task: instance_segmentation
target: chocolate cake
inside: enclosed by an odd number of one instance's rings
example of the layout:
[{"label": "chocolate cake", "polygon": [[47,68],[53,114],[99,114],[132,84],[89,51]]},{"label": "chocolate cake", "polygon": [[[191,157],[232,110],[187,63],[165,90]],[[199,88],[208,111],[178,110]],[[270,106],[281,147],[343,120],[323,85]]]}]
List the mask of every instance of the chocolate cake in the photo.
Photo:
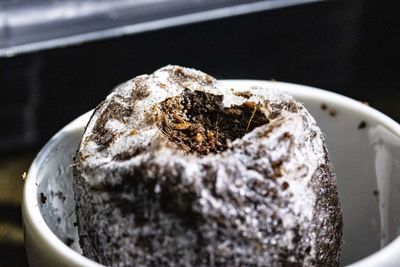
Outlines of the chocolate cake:
[{"label": "chocolate cake", "polygon": [[197,70],[175,66],[166,66],[149,75],[138,76],[115,89],[95,110],[88,124],[79,147],[74,168],[74,187],[80,244],[84,255],[106,266],[339,266],[342,232],[342,216],[334,173],[321,131],[304,106],[285,93],[271,88],[250,87],[245,90],[226,87],[210,76]]}]

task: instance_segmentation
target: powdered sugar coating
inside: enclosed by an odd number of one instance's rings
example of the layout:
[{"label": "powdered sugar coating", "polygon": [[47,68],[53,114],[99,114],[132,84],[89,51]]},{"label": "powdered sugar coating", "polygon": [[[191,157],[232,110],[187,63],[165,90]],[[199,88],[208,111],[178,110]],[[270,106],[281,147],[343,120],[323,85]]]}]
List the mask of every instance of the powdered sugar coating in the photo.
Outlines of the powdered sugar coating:
[{"label": "powdered sugar coating", "polygon": [[[338,264],[341,233],[341,214],[336,187],[335,177],[328,159],[323,136],[315,121],[303,106],[283,92],[269,88],[249,87],[250,96],[243,97],[236,88],[227,88],[208,75],[196,70],[174,66],[167,66],[150,75],[139,76],[121,85],[97,108],[85,131],[78,153],[75,188],[82,248],[86,255],[102,263],[113,266],[149,266],[284,266],[292,264],[298,266],[325,266]],[[230,143],[226,150],[218,154],[209,154],[201,157],[195,154],[185,154],[166,138],[156,124],[159,104],[166,99],[180,95],[184,90],[199,91],[223,96],[223,107],[242,104],[248,101],[255,102],[269,120],[268,124],[258,127]]]}]

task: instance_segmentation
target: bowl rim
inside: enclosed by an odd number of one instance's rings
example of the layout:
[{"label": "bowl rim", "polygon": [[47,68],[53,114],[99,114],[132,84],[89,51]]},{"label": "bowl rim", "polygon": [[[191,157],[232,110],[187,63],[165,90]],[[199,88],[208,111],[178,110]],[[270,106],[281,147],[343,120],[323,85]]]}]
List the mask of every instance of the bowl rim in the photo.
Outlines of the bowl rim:
[{"label": "bowl rim", "polygon": [[[29,229],[46,249],[47,253],[51,253],[53,257],[59,257],[72,266],[80,266],[99,267],[104,266],[86,257],[75,251],[62,242],[51,230],[44,220],[40,212],[36,179],[38,172],[46,157],[45,156],[52,148],[56,140],[71,131],[84,128],[93,111],[91,110],[78,117],[64,127],[53,136],[39,152],[31,164],[25,180],[24,185],[21,205],[23,218],[24,230]],[[242,80],[219,80],[227,86],[236,87],[247,87],[254,86],[276,88],[287,92],[295,98],[300,97],[316,101],[317,100],[328,105],[332,104],[337,108],[344,108],[353,110],[355,112],[364,114],[364,118],[372,118],[377,121],[388,130],[398,136],[400,136],[400,124],[381,112],[367,105],[343,95],[313,87],[283,82],[256,80]],[[400,236],[398,236],[386,246],[379,250],[349,265],[351,267],[384,266],[396,266],[399,264],[398,257],[400,250]]]}]

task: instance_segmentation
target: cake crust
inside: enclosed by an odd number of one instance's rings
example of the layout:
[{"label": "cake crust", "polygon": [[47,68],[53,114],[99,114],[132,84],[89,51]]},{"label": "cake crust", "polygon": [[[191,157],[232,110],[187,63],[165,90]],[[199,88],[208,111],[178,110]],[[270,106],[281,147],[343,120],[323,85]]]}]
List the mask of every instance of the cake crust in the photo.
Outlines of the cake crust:
[{"label": "cake crust", "polygon": [[342,216],[335,177],[322,134],[315,121],[305,108],[284,92],[269,88],[252,87],[245,91],[225,87],[209,75],[196,70],[177,66],[167,66],[150,75],[139,76],[121,85],[98,106],[88,124],[79,147],[74,172],[74,186],[80,243],[85,256],[108,266],[339,266],[342,232]]}]

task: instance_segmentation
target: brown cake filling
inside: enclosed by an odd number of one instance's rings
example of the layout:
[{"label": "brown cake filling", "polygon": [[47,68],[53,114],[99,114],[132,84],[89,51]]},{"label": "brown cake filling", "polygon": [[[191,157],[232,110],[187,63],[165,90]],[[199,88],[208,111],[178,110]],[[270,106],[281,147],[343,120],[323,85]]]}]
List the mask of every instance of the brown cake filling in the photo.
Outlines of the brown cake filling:
[{"label": "brown cake filling", "polygon": [[191,91],[186,89],[181,95],[164,100],[160,105],[161,113],[160,119],[157,125],[170,141],[175,144],[186,153],[196,153],[200,155],[206,155],[210,153],[218,153],[225,150],[229,142],[242,137],[255,128],[268,123],[269,121],[263,113],[257,103],[248,101],[240,105],[234,105],[228,108],[223,106],[223,96],[199,91]]}]

